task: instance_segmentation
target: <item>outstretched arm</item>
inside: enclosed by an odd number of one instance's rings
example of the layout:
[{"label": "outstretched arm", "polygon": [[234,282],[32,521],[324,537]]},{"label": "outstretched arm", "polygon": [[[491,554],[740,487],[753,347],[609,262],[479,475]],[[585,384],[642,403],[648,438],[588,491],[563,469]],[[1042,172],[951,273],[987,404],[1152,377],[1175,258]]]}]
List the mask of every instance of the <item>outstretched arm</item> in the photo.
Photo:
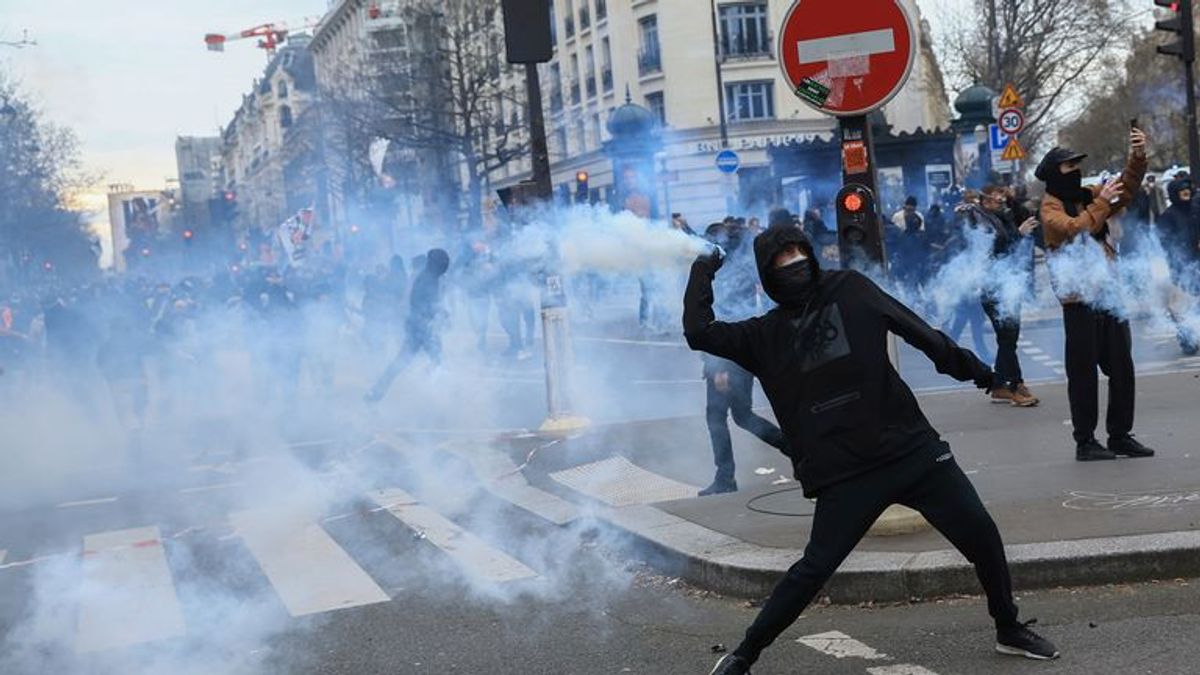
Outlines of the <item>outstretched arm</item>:
[{"label": "outstretched arm", "polygon": [[686,340],[690,348],[733,361],[750,371],[755,372],[752,350],[753,320],[732,323],[717,321],[713,309],[713,294],[712,281],[721,264],[720,255],[716,253],[699,257],[693,264],[684,298],[683,327]]},{"label": "outstretched arm", "polygon": [[864,276],[863,280],[872,290],[869,296],[886,319],[889,330],[926,355],[935,366],[938,372],[964,382],[972,382],[981,389],[992,390],[995,377],[990,368],[979,360],[974,353],[961,347],[942,332],[930,326],[906,306],[885,292]]}]

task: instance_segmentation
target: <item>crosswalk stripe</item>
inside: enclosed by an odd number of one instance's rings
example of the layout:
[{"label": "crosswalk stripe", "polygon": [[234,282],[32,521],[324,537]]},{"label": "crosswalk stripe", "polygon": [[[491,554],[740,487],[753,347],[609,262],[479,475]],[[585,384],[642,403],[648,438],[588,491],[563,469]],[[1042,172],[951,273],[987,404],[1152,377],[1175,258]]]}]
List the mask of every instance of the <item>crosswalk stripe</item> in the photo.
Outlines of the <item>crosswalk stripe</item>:
[{"label": "crosswalk stripe", "polygon": [[536,578],[539,574],[522,563],[490,545],[430,508],[419,503],[412,495],[397,487],[370,491],[367,496],[409,527],[423,534],[425,538],[451,557],[467,575],[495,583],[499,583]]},{"label": "crosswalk stripe", "polygon": [[867,668],[867,672],[871,675],[937,675],[937,673],[917,665],[907,664],[897,664],[895,665],[872,667]]},{"label": "crosswalk stripe", "polygon": [[621,456],[614,457],[552,473],[550,477],[557,482],[590,497],[614,507],[645,504],[694,497],[700,488],[665,477],[640,467]]},{"label": "crosswalk stripe", "polygon": [[839,631],[831,631],[799,638],[797,642],[825,654],[839,659],[846,658],[860,658],[866,660],[889,660],[889,656]]},{"label": "crosswalk stripe", "polygon": [[1050,355],[1044,354],[1037,354],[1031,355],[1031,358],[1036,361],[1043,362],[1047,362],[1051,361],[1052,357]]},{"label": "crosswalk stripe", "polygon": [[375,582],[319,525],[265,510],[251,510],[231,513],[230,520],[269,580],[290,614],[296,617],[340,609],[390,601],[390,597]]},{"label": "crosswalk stripe", "polygon": [[82,595],[79,607],[75,647],[81,652],[92,652],[160,640],[183,635],[187,629],[167,562],[158,528],[151,526],[88,535],[84,538]]}]

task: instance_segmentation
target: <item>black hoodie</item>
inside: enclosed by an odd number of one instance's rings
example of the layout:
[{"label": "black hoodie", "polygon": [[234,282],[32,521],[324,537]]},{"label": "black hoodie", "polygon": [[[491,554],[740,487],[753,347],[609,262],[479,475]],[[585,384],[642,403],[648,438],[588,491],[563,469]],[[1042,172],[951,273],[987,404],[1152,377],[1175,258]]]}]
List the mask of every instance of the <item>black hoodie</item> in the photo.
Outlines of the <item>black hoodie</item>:
[{"label": "black hoodie", "polygon": [[434,322],[440,311],[440,280],[449,267],[449,256],[443,249],[432,249],[427,253],[425,265],[414,281],[411,290],[409,312],[406,326],[410,337],[417,340],[428,337],[432,332]]},{"label": "black hoodie", "polygon": [[[794,471],[807,496],[815,496],[829,486],[888,463],[941,439],[922,413],[914,396],[887,359],[886,336],[890,330],[927,355],[940,372],[987,389],[993,382],[992,371],[974,356],[925,322],[863,275],[852,271],[826,271],[815,277],[814,291],[803,307],[779,307],[764,315],[736,323],[714,320],[712,280],[718,266],[711,257],[701,257],[693,265],[684,300],[684,331],[689,347],[734,361],[759,379],[793,451]],[[764,289],[771,296],[772,289],[767,272],[775,255],[789,242],[807,245],[807,238],[793,225],[774,225],[755,239],[755,254]]]},{"label": "black hoodie", "polygon": [[1188,201],[1183,201],[1179,194],[1185,189],[1192,190],[1191,180],[1177,179],[1170,182],[1167,189],[1171,204],[1159,217],[1156,225],[1162,243],[1169,257],[1175,260],[1189,262],[1200,256],[1200,252],[1196,249],[1200,243],[1200,209],[1194,196]]}]

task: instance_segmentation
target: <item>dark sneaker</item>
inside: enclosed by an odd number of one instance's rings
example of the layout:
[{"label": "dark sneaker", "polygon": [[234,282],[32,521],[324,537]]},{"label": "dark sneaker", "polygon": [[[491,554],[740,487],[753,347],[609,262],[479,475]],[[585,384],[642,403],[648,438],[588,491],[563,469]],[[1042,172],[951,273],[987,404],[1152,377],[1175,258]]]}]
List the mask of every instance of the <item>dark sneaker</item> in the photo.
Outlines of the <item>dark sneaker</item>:
[{"label": "dark sneaker", "polygon": [[735,481],[726,481],[716,480],[707,487],[699,491],[698,496],[705,496],[735,492],[739,489]]},{"label": "dark sneaker", "polygon": [[995,649],[998,653],[1018,656],[1038,660],[1052,660],[1058,658],[1060,654],[1056,647],[1049,641],[1032,631],[1029,626],[1037,623],[1035,619],[1009,628],[997,630],[997,641]]},{"label": "dark sneaker", "polygon": [[1131,436],[1116,438],[1110,438],[1108,447],[1111,452],[1116,455],[1134,458],[1145,457],[1154,457],[1155,451],[1145,446]]},{"label": "dark sneaker", "polygon": [[1117,457],[1113,452],[1106,448],[1094,439],[1081,443],[1077,445],[1076,456],[1077,461],[1090,461],[1113,460]]},{"label": "dark sneaker", "polygon": [[742,658],[732,654],[727,654],[718,661],[709,675],[750,675],[750,665]]}]

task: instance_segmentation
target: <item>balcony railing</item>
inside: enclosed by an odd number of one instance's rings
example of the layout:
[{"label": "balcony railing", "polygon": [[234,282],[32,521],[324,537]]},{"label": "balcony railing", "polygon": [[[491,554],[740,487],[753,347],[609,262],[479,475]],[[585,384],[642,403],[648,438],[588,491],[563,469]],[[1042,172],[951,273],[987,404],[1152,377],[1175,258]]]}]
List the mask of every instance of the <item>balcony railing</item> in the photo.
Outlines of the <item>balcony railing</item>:
[{"label": "balcony railing", "polygon": [[638,57],[639,74],[643,76],[652,73],[661,72],[662,68],[661,63],[661,52],[657,48],[650,50],[643,50],[639,52]]},{"label": "balcony railing", "polygon": [[595,75],[590,75],[586,77],[585,86],[586,94],[588,98],[592,98],[596,96],[597,92],[597,84]]},{"label": "balcony railing", "polygon": [[773,41],[770,36],[749,39],[744,36],[739,36],[735,38],[722,40],[722,61],[729,61],[765,59],[774,59]]},{"label": "balcony railing", "polygon": [[609,92],[613,90],[613,74],[611,66],[604,66],[601,71],[601,81],[604,92]]}]

